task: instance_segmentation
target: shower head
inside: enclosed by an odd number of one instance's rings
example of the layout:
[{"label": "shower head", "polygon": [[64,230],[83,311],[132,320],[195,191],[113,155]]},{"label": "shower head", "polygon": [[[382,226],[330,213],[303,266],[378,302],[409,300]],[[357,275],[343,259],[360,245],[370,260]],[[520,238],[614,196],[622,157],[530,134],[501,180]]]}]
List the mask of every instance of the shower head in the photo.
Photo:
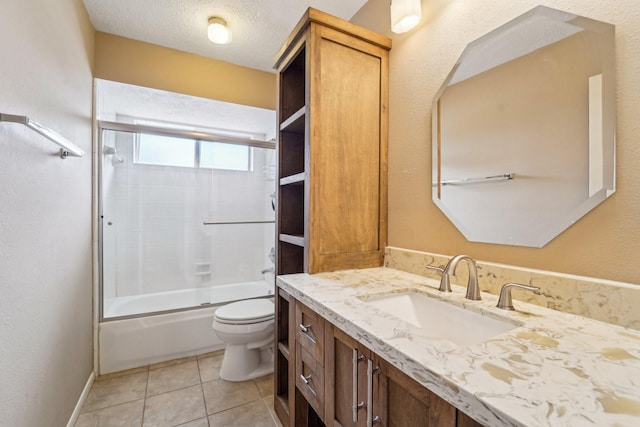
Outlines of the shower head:
[{"label": "shower head", "polygon": [[117,150],[115,147],[105,146],[104,145],[103,153],[106,155],[113,155],[117,154]]}]

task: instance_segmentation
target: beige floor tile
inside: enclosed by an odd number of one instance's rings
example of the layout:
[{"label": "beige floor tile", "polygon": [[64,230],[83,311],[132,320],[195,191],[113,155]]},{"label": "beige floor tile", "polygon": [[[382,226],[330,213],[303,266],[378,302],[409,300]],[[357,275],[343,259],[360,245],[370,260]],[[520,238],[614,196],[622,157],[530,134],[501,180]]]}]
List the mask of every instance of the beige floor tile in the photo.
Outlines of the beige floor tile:
[{"label": "beige floor tile", "polygon": [[148,372],[143,372],[107,379],[94,382],[82,410],[83,413],[111,406],[144,398],[146,390]]},{"label": "beige floor tile", "polygon": [[209,427],[208,417],[207,419],[206,417],[196,420],[177,426],[175,427]]},{"label": "beige floor tile", "polygon": [[263,399],[268,410],[275,424],[275,426],[279,427],[283,427],[275,411],[274,406],[274,397],[272,396],[268,396]]},{"label": "beige floor tile", "polygon": [[214,414],[209,416],[210,427],[246,426],[257,427],[273,427],[275,424],[264,402],[260,399],[237,407]]},{"label": "beige floor tile", "polygon": [[223,354],[218,354],[212,356],[200,359],[198,361],[200,376],[202,382],[206,382],[215,379],[219,378],[219,373],[223,358]]},{"label": "beige floor tile", "polygon": [[163,362],[156,363],[149,366],[149,369],[154,370],[152,369],[157,369],[175,365],[180,364],[191,361],[195,360],[198,358],[195,356],[191,356],[189,357],[182,358],[178,359],[175,359]]},{"label": "beige floor tile", "polygon": [[200,383],[200,378],[196,359],[161,368],[155,369],[149,371],[149,376],[147,392],[147,396],[155,395],[195,385]]},{"label": "beige floor tile", "polygon": [[145,404],[143,425],[151,427],[175,426],[189,422],[194,420],[198,420],[206,416],[205,406],[202,394],[202,389],[200,385],[194,386],[158,395],[147,398]]},{"label": "beige floor tile", "polygon": [[274,380],[273,373],[269,375],[254,379],[255,382],[262,397],[272,396],[274,392]]},{"label": "beige floor tile", "polygon": [[207,410],[207,414],[211,414],[228,409],[250,402],[260,399],[260,395],[256,385],[253,381],[235,382],[228,382],[221,379],[216,379],[202,384]]},{"label": "beige floor tile", "polygon": [[140,399],[135,401],[121,404],[81,414],[76,422],[75,427],[138,427],[142,425],[142,420],[144,403],[144,399]]}]

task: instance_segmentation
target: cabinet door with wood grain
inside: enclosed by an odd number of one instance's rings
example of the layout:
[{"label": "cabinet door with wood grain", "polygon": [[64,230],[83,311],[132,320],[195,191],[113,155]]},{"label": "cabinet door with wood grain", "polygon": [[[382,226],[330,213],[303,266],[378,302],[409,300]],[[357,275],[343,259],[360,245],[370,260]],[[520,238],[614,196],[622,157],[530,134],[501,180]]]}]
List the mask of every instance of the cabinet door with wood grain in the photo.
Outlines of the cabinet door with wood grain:
[{"label": "cabinet door with wood grain", "polygon": [[347,427],[366,426],[366,420],[367,410],[366,406],[367,390],[367,361],[370,357],[371,353],[368,349],[339,329],[327,322],[325,332],[325,418],[327,426],[336,426]]},{"label": "cabinet door with wood grain", "polygon": [[374,416],[380,416],[380,426],[397,427],[419,426],[428,427],[456,427],[457,421],[457,409],[452,406],[393,366],[375,355],[374,359],[378,370],[376,373],[379,377],[376,404],[374,408]]}]

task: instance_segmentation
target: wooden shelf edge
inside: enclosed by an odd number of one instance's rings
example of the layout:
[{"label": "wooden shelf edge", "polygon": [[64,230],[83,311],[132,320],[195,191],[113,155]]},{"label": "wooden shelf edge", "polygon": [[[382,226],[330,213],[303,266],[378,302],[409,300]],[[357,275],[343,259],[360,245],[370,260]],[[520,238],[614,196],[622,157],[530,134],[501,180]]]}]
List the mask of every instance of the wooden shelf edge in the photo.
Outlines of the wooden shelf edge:
[{"label": "wooden shelf edge", "polygon": [[300,173],[284,177],[280,179],[280,184],[281,186],[293,184],[300,183],[304,182],[306,178],[306,172],[302,172]]},{"label": "wooden shelf edge", "polygon": [[305,241],[304,236],[299,235],[281,234],[280,233],[279,239],[280,241],[303,247],[305,246]]},{"label": "wooden shelf edge", "polygon": [[301,108],[294,113],[287,119],[283,122],[281,123],[280,128],[281,131],[284,131],[291,127],[301,118],[303,118],[306,113],[306,106],[302,106]]},{"label": "wooden shelf edge", "polygon": [[278,343],[277,347],[280,352],[285,358],[288,362],[289,360],[289,350],[286,344],[282,342],[278,342]]},{"label": "wooden shelf edge", "polygon": [[282,395],[274,394],[274,410],[280,422],[282,423],[283,427],[287,427],[289,424],[289,411],[288,398]]}]

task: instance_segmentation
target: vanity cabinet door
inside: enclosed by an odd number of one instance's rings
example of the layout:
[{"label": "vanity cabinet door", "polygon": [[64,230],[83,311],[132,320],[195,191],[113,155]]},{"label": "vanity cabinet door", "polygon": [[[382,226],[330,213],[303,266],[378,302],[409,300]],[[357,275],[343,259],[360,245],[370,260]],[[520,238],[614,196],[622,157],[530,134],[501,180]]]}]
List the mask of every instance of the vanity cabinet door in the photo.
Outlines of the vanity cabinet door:
[{"label": "vanity cabinet door", "polygon": [[378,377],[377,388],[374,388],[374,394],[377,398],[374,404],[373,417],[378,416],[380,421],[379,425],[392,427],[409,426],[440,427],[456,427],[458,415],[455,407],[449,404],[427,389],[378,356],[374,354],[374,376]]},{"label": "vanity cabinet door", "polygon": [[325,332],[325,419],[327,426],[336,426],[347,427],[366,426],[367,410],[366,406],[367,394],[367,362],[372,354],[369,350],[330,323],[326,321]]}]

